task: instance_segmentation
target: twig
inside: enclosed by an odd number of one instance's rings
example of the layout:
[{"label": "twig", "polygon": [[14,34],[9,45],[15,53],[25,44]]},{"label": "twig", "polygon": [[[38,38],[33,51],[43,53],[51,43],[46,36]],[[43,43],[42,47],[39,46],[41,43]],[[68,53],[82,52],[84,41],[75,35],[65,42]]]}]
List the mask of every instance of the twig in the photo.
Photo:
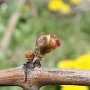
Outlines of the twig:
[{"label": "twig", "polygon": [[20,16],[19,12],[17,11],[15,11],[11,16],[8,22],[8,24],[5,31],[3,38],[1,43],[0,52],[3,51],[8,48],[8,47],[10,43],[11,37],[13,33],[15,27],[17,23]]},{"label": "twig", "polygon": [[23,90],[39,90],[40,87],[47,85],[78,85],[89,86],[90,84],[90,70],[82,70],[66,69],[50,68],[42,68],[44,67],[38,68],[34,68],[29,70],[27,77],[27,81],[25,81],[25,75],[23,66],[21,66],[16,68],[5,70],[0,71],[0,86],[19,86],[23,88],[25,89]]}]

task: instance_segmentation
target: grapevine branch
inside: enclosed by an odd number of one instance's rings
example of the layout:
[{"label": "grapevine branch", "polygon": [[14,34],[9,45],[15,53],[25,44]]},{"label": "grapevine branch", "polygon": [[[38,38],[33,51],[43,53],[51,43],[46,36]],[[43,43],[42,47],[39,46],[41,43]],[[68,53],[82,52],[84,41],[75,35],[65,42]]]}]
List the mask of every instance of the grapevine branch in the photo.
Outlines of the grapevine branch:
[{"label": "grapevine branch", "polygon": [[45,67],[41,67],[41,61],[42,59],[45,55],[53,50],[59,46],[60,46],[60,42],[57,36],[55,35],[45,35],[43,34],[39,36],[36,41],[34,51],[29,51],[25,53],[25,57],[27,58],[27,63],[26,63],[23,65],[19,67],[14,68],[6,70],[1,70],[0,73],[0,86],[19,86],[23,88],[25,90],[39,90],[42,86],[49,85],[78,85],[89,86],[90,84],[90,70],[82,70],[66,69],[50,68]]},{"label": "grapevine branch", "polygon": [[1,70],[0,73],[0,86],[19,86],[23,88],[25,89],[23,90],[37,90],[41,87],[47,85],[78,85],[89,86],[90,84],[90,70],[81,70],[69,69],[65,69],[51,68],[41,67],[39,68],[37,67],[29,70],[27,76],[27,81],[25,81],[25,76],[24,67],[22,66],[19,67],[6,70]]}]

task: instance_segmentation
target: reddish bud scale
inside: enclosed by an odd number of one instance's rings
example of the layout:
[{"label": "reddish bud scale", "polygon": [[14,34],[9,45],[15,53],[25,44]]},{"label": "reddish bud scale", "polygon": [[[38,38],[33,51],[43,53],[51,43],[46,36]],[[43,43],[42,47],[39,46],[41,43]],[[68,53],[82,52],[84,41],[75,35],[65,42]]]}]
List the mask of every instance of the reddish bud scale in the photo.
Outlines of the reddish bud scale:
[{"label": "reddish bud scale", "polygon": [[40,35],[36,41],[36,46],[41,47],[45,46],[45,44],[47,40],[47,39],[46,35]]},{"label": "reddish bud scale", "polygon": [[51,41],[49,42],[52,42],[53,46],[54,49],[60,46],[60,42],[58,37],[54,35],[53,35],[50,37]]}]

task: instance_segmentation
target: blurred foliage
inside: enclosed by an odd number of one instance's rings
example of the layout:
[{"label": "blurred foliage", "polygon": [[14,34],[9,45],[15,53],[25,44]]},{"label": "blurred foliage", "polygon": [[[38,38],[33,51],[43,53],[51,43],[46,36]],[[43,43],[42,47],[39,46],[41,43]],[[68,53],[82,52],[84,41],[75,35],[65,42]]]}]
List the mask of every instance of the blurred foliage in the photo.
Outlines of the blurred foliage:
[{"label": "blurred foliage", "polygon": [[[63,60],[59,62],[57,66],[60,68],[65,68],[76,69],[89,70],[90,70],[90,53],[88,53],[79,57],[74,60]],[[88,90],[90,89],[86,86],[81,86],[71,85],[73,86],[69,85],[62,85],[61,88],[61,90]]]},{"label": "blurred foliage", "polygon": [[[21,7],[18,6],[16,2],[19,2],[16,0],[8,0],[8,2],[4,2],[5,6],[4,9],[2,5],[4,4],[1,4],[2,7],[0,9],[0,45],[3,37],[3,36],[6,31],[6,27],[9,19],[12,13],[16,10],[19,10],[17,11],[21,13],[20,18],[15,29],[14,30],[9,47],[3,52],[0,53],[0,69],[2,69],[14,67],[21,65],[24,63],[25,63],[24,53],[26,50],[33,49],[34,45],[34,42],[38,35],[43,32],[46,34],[55,34],[59,36],[61,42],[61,46],[57,49],[52,52],[45,57],[42,64],[44,65],[42,66],[55,67],[56,67],[59,60],[71,59],[72,60],[77,57],[87,52],[90,52],[90,12],[82,13],[78,12],[66,14],[59,13],[57,12],[58,11],[54,12],[49,9],[48,8],[48,3],[44,0],[43,1],[39,0],[27,0],[27,2]],[[41,90],[59,90],[58,86],[49,86],[41,88]],[[13,90],[11,89],[17,90],[21,90],[20,88],[12,87],[3,87],[5,88],[0,88],[0,90]],[[74,1],[76,0],[72,0],[70,1]],[[17,5],[18,7],[17,9]],[[69,5],[69,2],[68,3]]]}]

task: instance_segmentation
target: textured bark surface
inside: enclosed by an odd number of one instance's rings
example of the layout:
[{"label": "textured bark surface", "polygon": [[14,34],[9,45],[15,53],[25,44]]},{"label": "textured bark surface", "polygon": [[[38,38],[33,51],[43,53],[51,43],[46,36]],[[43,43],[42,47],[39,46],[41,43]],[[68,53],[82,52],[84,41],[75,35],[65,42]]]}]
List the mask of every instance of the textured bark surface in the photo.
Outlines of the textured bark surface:
[{"label": "textured bark surface", "polygon": [[24,66],[21,66],[16,68],[5,70],[1,70],[0,73],[0,86],[19,86],[23,88],[25,90],[37,90],[41,87],[47,85],[64,85],[62,84],[67,85],[78,85],[89,86],[90,84],[90,70],[82,70],[66,69],[50,68],[40,67],[42,68],[35,68],[28,70],[27,77],[27,81],[25,81],[25,71],[23,67]]}]

